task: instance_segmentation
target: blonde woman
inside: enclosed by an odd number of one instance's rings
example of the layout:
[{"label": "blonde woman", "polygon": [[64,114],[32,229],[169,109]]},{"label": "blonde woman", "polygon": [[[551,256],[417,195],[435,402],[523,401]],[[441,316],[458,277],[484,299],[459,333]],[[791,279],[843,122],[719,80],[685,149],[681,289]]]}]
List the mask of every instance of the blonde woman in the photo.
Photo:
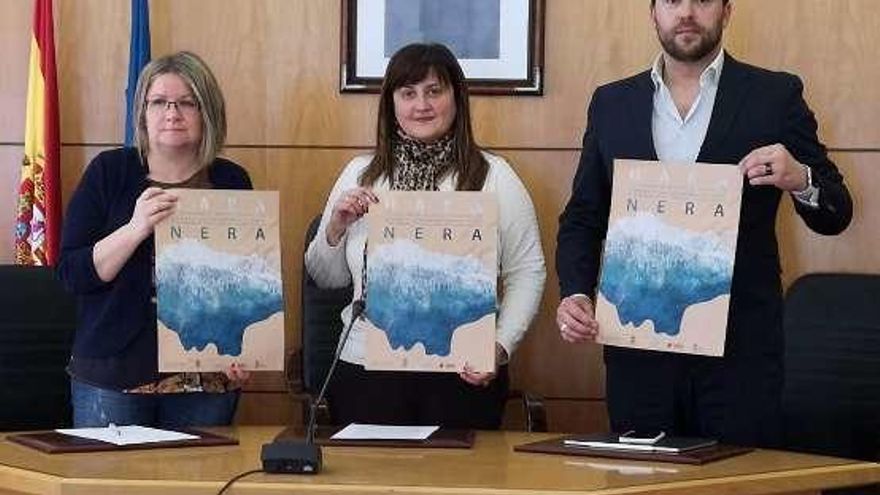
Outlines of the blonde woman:
[{"label": "blonde woman", "polygon": [[88,166],[70,202],[65,219],[58,272],[67,289],[77,296],[79,309],[78,324],[69,365],[74,423],[76,427],[134,424],[169,427],[230,424],[239,398],[239,383],[247,377],[247,372],[234,366],[225,373],[192,373],[161,376],[157,370],[157,335],[154,272],[153,228],[174,211],[176,199],[166,188],[251,189],[251,181],[246,171],[235,163],[217,156],[226,138],[225,104],[219,85],[207,65],[196,54],[180,52],[153,60],[140,74],[134,103],[136,148],[122,148],[101,152]]}]

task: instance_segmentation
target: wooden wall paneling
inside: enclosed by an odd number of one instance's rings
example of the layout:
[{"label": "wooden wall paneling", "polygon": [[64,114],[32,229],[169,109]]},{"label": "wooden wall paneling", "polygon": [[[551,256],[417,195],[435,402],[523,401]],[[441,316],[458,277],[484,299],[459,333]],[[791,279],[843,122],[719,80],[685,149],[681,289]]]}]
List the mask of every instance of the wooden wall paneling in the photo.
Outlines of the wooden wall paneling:
[{"label": "wooden wall paneling", "polygon": [[[544,402],[547,418],[548,430],[552,432],[581,433],[591,433],[609,430],[609,426],[605,400],[544,398]],[[502,425],[503,430],[522,430],[527,429],[521,399],[513,398],[507,402]]]},{"label": "wooden wall paneling", "polygon": [[[177,2],[160,0],[151,2],[151,25],[154,57],[182,50],[192,51],[203,58],[217,77],[225,96],[229,130],[228,143],[251,144],[265,144],[269,142],[266,133],[268,112],[279,112],[283,109],[269,103],[273,100],[266,90],[269,81],[278,76],[273,67],[266,64],[266,40],[275,34],[266,30],[268,19],[273,13],[267,9],[266,2],[197,1]],[[196,18],[202,29],[189,29]]]},{"label": "wooden wall paneling", "polygon": [[555,321],[555,313],[559,299],[558,282],[555,265],[555,240],[558,227],[558,217],[569,198],[571,185],[580,153],[575,151],[509,150],[502,150],[497,153],[507,158],[529,191],[538,216],[547,271],[547,278],[544,296],[537,316],[518,351],[513,355],[512,374],[515,386],[547,396],[568,398],[577,397],[604,398],[604,380],[601,370],[601,355],[599,346],[589,345],[571,345],[561,341]]},{"label": "wooden wall paneling", "polygon": [[0,0],[0,60],[3,60],[3,68],[0,72],[0,143],[22,142],[24,134],[24,117],[27,87],[27,72],[31,37],[32,13],[29,2],[18,0]]},{"label": "wooden wall paneling", "polygon": [[234,424],[264,425],[299,425],[303,423],[301,406],[297,399],[285,392],[272,392],[246,391],[240,396]]},{"label": "wooden wall paneling", "polygon": [[269,182],[282,193],[282,228],[284,232],[286,264],[291,267],[296,267],[296,272],[285,272],[298,287],[300,278],[305,230],[314,216],[321,213],[326,202],[328,194],[341,170],[352,157],[362,151],[345,149],[278,149],[271,151],[272,166],[268,170]]},{"label": "wooden wall paneling", "polygon": [[839,236],[822,236],[809,230],[795,212],[790,200],[784,197],[778,224],[784,281],[787,286],[802,274],[818,272],[839,272],[880,273],[880,239],[877,235],[877,215],[880,210],[880,196],[876,195],[880,187],[880,175],[877,170],[880,156],[876,153],[838,152],[831,155],[843,174],[854,201],[854,218],[848,229]]},{"label": "wooden wall paneling", "polygon": [[546,2],[545,41],[545,93],[543,97],[477,97],[472,99],[475,128],[479,142],[491,147],[552,148],[576,148],[580,146],[588,102],[594,88],[598,85],[645,70],[656,50],[653,32],[650,26],[647,0],[613,1],[550,0]]},{"label": "wooden wall paneling", "polygon": [[[365,145],[372,141],[372,131],[363,127],[375,105],[375,97],[337,94],[339,3],[272,0],[249,2],[195,0],[187,2],[156,1],[152,3],[154,54],[186,48],[202,53],[216,69],[230,96],[231,142],[284,144]],[[556,0],[547,6],[547,93],[543,98],[475,97],[475,116],[480,137],[486,145],[549,148],[578,146],[586,102],[595,85],[645,69],[657,50],[645,0],[622,2],[581,2],[577,0]],[[871,0],[820,1],[786,0],[771,3],[741,0],[737,3],[727,42],[736,55],[753,62],[803,73],[817,111],[833,132],[827,133],[831,147],[860,146],[878,141],[871,122],[880,102],[874,85],[858,85],[856,81],[873,79],[880,66],[869,63],[878,21],[877,8]],[[128,6],[122,2],[85,1],[58,3],[58,47],[65,115],[63,138],[79,142],[120,133],[128,38]],[[18,33],[18,43],[5,44],[3,50],[24,70],[28,16],[23,15],[21,4],[8,2],[4,18],[20,27],[3,32]],[[835,111],[841,104],[840,86],[848,81],[847,100],[862,102],[850,111]],[[787,42],[792,37],[778,36],[779,31],[799,33],[807,29],[822,35],[798,36],[798,43]],[[489,118],[499,115],[529,115],[531,119]],[[24,82],[11,86],[21,99]],[[825,76],[831,66],[836,77]],[[199,18],[198,30],[190,21]]]},{"label": "wooden wall paneling", "polygon": [[269,178],[270,156],[271,150],[264,148],[227,148],[221,151],[220,156],[231,160],[245,168],[252,182],[254,189],[259,190],[272,190],[277,189]]},{"label": "wooden wall paneling", "polygon": [[129,45],[130,2],[109,2],[105,0],[79,0],[75,2],[55,1],[56,15],[56,50],[62,143],[121,143],[123,139],[124,107]]},{"label": "wooden wall paneling", "polygon": [[[608,420],[604,401],[600,400],[578,399],[563,399],[545,398],[544,403],[547,416],[548,430],[554,432],[581,433],[590,433],[608,430]],[[506,405],[501,429],[518,431],[525,430],[527,426],[521,400],[520,398],[510,398]]]},{"label": "wooden wall paneling", "polygon": [[[368,125],[376,97],[337,94],[339,3],[271,0],[260,2],[207,1],[172,2],[165,0],[152,3],[154,54],[187,48],[201,53],[215,69],[230,97],[230,143],[368,145],[373,139]],[[557,0],[547,5],[547,93],[543,98],[479,97],[473,103],[479,136],[486,145],[548,148],[577,147],[588,97],[595,85],[645,69],[657,50],[645,1],[583,2],[575,0]],[[869,131],[878,100],[874,85],[853,85],[847,97],[864,103],[853,110],[824,117],[840,104],[839,83],[846,80],[869,79],[880,67],[868,62],[878,16],[861,15],[872,10],[870,0],[832,2],[783,0],[771,3],[743,0],[737,2],[728,40],[735,54],[749,61],[802,72],[819,114],[834,125],[828,135],[831,147],[843,146],[837,139],[857,139],[859,145],[877,140],[857,137]],[[58,49],[64,114],[64,140],[110,142],[103,134],[119,137],[123,113],[121,98],[127,61],[127,4],[87,0],[59,3]],[[795,33],[808,27],[829,36],[798,37],[798,43],[775,43],[778,23]],[[827,78],[823,73],[830,66],[841,69],[836,78]],[[531,119],[493,118],[499,115],[529,115]],[[26,55],[13,56],[23,69]],[[193,18],[199,18],[199,29],[193,29]],[[856,27],[837,31],[839,25]]]},{"label": "wooden wall paneling", "polygon": [[601,400],[569,399],[551,399],[546,401],[546,405],[548,420],[548,427],[550,431],[579,433],[590,433],[604,431],[608,431],[609,425],[605,402]]},{"label": "wooden wall paneling", "polygon": [[[732,21],[725,35],[726,45],[735,56],[751,63],[799,74],[805,81],[806,93],[822,124],[823,136],[830,147],[876,147],[880,139],[880,128],[872,123],[880,108],[880,91],[875,84],[858,84],[864,80],[871,81],[880,78],[880,65],[872,60],[880,29],[880,6],[870,0],[847,0],[836,2],[789,0],[766,2],[759,0],[735,1]],[[542,99],[518,98],[478,98],[474,103],[474,115],[482,141],[491,146],[570,147],[579,145],[581,124],[592,89],[600,84],[645,70],[659,50],[650,20],[647,0],[630,0],[626,2],[587,2],[561,0],[549,2],[547,7],[546,94]],[[531,116],[527,121],[492,117],[511,114]]]},{"label": "wooden wall paneling", "polygon": [[824,1],[820,0],[778,0],[771,2],[759,0],[740,0],[733,2],[734,12],[726,41],[733,54],[750,63],[798,74],[804,80],[806,95],[819,120],[821,133],[827,145],[833,148],[879,148],[880,144],[880,126],[876,125],[876,117],[880,112],[880,87],[873,82],[880,79],[880,65],[876,61],[876,49],[880,40],[880,3],[873,0]]},{"label": "wooden wall paneling", "polygon": [[267,27],[274,35],[267,43],[267,63],[278,76],[270,80],[270,92],[273,98],[269,116],[272,130],[271,141],[301,145],[332,147],[370,147],[374,145],[377,95],[339,94],[340,62],[340,37],[341,1],[316,2],[290,2],[283,0],[272,0],[269,7],[274,13]]},{"label": "wooden wall paneling", "polygon": [[287,306],[290,311],[289,327],[294,329],[293,339],[287,349],[299,348],[300,336],[300,284],[302,275],[305,231],[311,219],[322,211],[330,190],[339,172],[348,160],[358,152],[351,150],[287,149],[289,150],[272,150],[270,154],[272,165],[268,170],[269,182],[281,192],[281,226],[284,240],[283,251],[284,272]]},{"label": "wooden wall paneling", "polygon": [[[331,1],[320,2],[273,0],[246,2],[204,0],[184,2],[164,1],[153,2],[152,11],[157,20],[154,31],[154,53],[162,53],[185,48],[193,50],[205,58],[217,75],[227,95],[231,144],[253,144],[327,146],[369,146],[373,141],[372,117],[376,98],[371,95],[339,95],[338,90],[339,16],[339,2]],[[197,30],[186,29],[188,20],[197,17],[205,29]]]},{"label": "wooden wall paneling", "polygon": [[[376,102],[373,95],[338,95],[339,4],[335,2],[286,2],[279,0],[241,4],[232,2],[207,5],[206,0],[174,3],[167,0],[153,5],[155,53],[186,47],[203,54],[216,69],[229,94],[266,96],[262,104],[230,103],[231,142],[254,144],[262,137],[266,143],[309,145],[368,145],[374,138],[368,124]],[[544,98],[474,97],[474,122],[479,136],[486,145],[547,148],[578,147],[587,101],[596,85],[646,69],[657,50],[646,1],[610,2],[582,2],[575,0],[557,0],[547,5],[546,73],[547,89]],[[789,43],[768,51],[769,38],[779,31],[769,26],[778,19],[800,18],[811,25],[836,26],[826,20],[825,2],[781,1],[768,6],[748,0],[737,2],[728,40],[734,54],[746,60],[804,73],[809,94],[818,94],[814,105],[821,116],[838,105],[838,80],[827,79],[813,61],[814,47],[803,48],[802,43]],[[872,49],[872,40],[868,36],[822,37],[823,51],[839,67],[865,66],[860,56]],[[860,32],[870,32],[873,16],[857,17],[865,3],[851,0],[836,8],[832,14],[854,16]],[[863,111],[838,113],[845,129],[865,129],[873,114],[870,107]],[[878,101],[871,85],[854,87],[853,100]],[[178,24],[198,14],[205,30],[179,29]],[[854,134],[828,134],[830,145],[837,147],[837,139]],[[496,117],[500,115],[530,115],[528,120]],[[263,29],[252,29],[264,17]],[[226,15],[229,10],[241,15]]]},{"label": "wooden wall paneling", "polygon": [[61,181],[63,208],[65,214],[69,201],[81,179],[82,175],[93,158],[103,151],[112,148],[107,146],[81,145],[65,145],[61,147]]}]

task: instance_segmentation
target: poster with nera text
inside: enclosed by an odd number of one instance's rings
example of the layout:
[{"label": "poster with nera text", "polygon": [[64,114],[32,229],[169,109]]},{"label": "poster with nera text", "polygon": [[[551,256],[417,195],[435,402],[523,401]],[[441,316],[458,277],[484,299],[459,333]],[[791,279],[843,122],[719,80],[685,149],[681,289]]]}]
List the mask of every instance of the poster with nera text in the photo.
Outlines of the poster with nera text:
[{"label": "poster with nera text", "polygon": [[174,213],[155,227],[155,269],[157,301],[159,372],[197,371],[202,372],[223,371],[235,362],[250,370],[284,370],[284,311],[279,234],[279,203],[277,191],[252,191],[173,189],[179,199]]},{"label": "poster with nera text", "polygon": [[380,193],[380,202],[372,206],[367,216],[368,230],[366,301],[366,368],[372,370],[399,370],[445,372],[460,372],[466,364],[476,371],[494,371],[495,365],[497,246],[497,200],[491,192],[394,192]]},{"label": "poster with nera text", "polygon": [[596,296],[596,316],[600,328],[598,342],[609,345],[697,355],[722,356],[724,351],[730,296],[738,233],[743,178],[737,166],[725,164],[681,164],[625,160],[615,160],[612,200],[599,283]]}]

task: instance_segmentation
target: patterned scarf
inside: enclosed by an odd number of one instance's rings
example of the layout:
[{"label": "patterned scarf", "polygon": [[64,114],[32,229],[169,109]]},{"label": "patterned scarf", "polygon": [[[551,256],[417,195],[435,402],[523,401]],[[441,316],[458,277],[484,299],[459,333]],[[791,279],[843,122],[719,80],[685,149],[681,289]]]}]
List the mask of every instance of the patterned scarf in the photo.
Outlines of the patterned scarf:
[{"label": "patterned scarf", "polygon": [[392,154],[394,162],[393,175],[390,189],[395,190],[405,190],[412,191],[425,190],[434,191],[438,190],[438,184],[451,169],[455,159],[453,143],[453,133],[450,133],[436,141],[429,143],[418,141],[398,132],[392,139]]}]

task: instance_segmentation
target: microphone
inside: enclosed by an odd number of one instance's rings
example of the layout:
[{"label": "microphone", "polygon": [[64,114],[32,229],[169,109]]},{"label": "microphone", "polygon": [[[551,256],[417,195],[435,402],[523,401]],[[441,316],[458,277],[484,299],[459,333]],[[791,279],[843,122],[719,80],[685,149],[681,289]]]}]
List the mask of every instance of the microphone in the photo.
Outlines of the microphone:
[{"label": "microphone", "polygon": [[341,335],[332,361],[321,387],[319,393],[310,405],[305,441],[297,441],[281,440],[262,445],[261,457],[264,471],[268,473],[309,474],[317,474],[322,468],[322,454],[320,446],[314,443],[316,424],[316,413],[317,407],[323,399],[330,381],[340,358],[342,350],[355,321],[360,318],[365,309],[365,303],[361,298],[352,302],[351,316],[347,326]]},{"label": "microphone", "polygon": [[333,359],[318,394],[311,404],[306,436],[306,440],[308,444],[313,444],[316,427],[316,411],[318,406],[323,399],[327,388],[340,358],[342,350],[355,321],[362,315],[365,309],[365,302],[361,299],[353,301],[351,316],[348,324],[345,330],[340,337]]}]

